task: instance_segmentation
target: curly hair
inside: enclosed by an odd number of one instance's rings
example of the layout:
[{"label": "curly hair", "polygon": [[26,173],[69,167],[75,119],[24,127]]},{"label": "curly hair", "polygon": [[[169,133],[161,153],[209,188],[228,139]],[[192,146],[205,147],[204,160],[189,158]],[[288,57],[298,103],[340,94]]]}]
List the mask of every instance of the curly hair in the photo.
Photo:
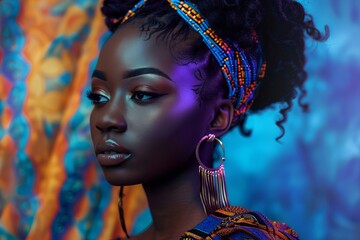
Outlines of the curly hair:
[{"label": "curly hair", "polygon": [[[306,13],[302,5],[294,0],[192,0],[198,7],[203,16],[208,20],[213,30],[221,37],[238,43],[243,48],[249,48],[254,47],[256,43],[252,35],[252,30],[256,30],[261,40],[267,63],[267,68],[265,76],[258,90],[253,104],[249,112],[257,112],[265,109],[276,103],[284,103],[284,107],[280,111],[282,118],[275,123],[280,128],[281,133],[275,140],[282,138],[285,132],[283,125],[287,119],[287,114],[292,107],[293,101],[297,96],[297,91],[301,92],[298,101],[303,111],[307,111],[308,105],[302,101],[306,93],[304,86],[307,74],[304,68],[306,60],[304,51],[306,35],[317,41],[325,41],[329,35],[329,28],[325,25],[325,34],[321,34],[315,26],[312,16]],[[226,85],[217,62],[203,42],[199,40],[200,36],[195,37],[191,35],[192,29],[170,6],[165,0],[149,0],[146,6],[139,11],[131,21],[142,19],[141,31],[147,34],[148,39],[157,32],[157,38],[161,38],[167,42],[171,49],[180,41],[188,39],[190,35],[194,40],[192,46],[187,52],[177,57],[193,61],[201,65],[195,75],[199,79],[203,81],[194,89],[202,101],[212,97],[218,93],[219,85],[226,91]],[[139,0],[105,0],[101,10],[105,17],[105,23],[111,32],[115,32],[119,25],[114,19],[121,19]],[[251,132],[244,127],[248,115],[244,115],[240,120],[231,126],[239,126],[241,133],[248,136]],[[208,81],[210,75],[212,79],[222,79],[212,83]]]}]

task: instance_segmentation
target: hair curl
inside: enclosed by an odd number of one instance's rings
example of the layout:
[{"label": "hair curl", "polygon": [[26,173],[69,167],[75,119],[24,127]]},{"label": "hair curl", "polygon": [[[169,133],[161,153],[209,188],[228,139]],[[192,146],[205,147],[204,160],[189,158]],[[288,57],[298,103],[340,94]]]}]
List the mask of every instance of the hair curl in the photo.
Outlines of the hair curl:
[{"label": "hair curl", "polygon": [[[329,35],[329,28],[325,25],[325,34],[321,34],[315,26],[312,16],[306,13],[302,5],[296,1],[290,0],[192,0],[198,7],[203,16],[208,20],[212,28],[221,38],[228,38],[239,43],[244,48],[250,48],[256,46],[251,33],[255,29],[261,39],[267,63],[266,75],[256,93],[255,100],[249,112],[258,112],[276,103],[286,103],[280,111],[282,118],[275,123],[281,130],[281,134],[275,140],[282,138],[285,132],[283,125],[287,119],[287,114],[292,107],[292,100],[297,97],[297,91],[301,92],[297,102],[304,111],[308,111],[308,105],[302,101],[306,93],[303,85],[308,75],[304,69],[305,63],[305,34],[317,41],[325,41]],[[141,26],[141,30],[148,34],[148,39],[155,33],[171,46],[175,46],[177,42],[188,38],[193,30],[164,0],[149,0],[146,6],[141,9],[130,21],[137,19],[145,19]],[[223,79],[219,65],[203,42],[194,38],[193,45],[186,55],[189,61],[195,61],[201,66],[195,76],[202,80],[195,90],[201,100],[214,96],[218,87],[206,80],[209,76]],[[113,19],[121,19],[139,0],[105,0],[101,10],[105,17],[105,22],[110,31],[114,32],[120,25]],[[242,134],[250,135],[251,131],[245,129],[246,115],[237,124]],[[226,88],[225,81],[215,81],[220,84]]]}]

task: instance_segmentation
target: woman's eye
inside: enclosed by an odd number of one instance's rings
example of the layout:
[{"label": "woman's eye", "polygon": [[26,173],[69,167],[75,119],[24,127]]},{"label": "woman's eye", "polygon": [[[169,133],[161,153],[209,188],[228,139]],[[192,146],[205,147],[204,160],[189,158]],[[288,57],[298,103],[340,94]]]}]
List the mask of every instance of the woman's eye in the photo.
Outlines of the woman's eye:
[{"label": "woman's eye", "polygon": [[91,103],[95,105],[98,104],[104,103],[108,101],[109,101],[109,97],[106,96],[89,90],[87,93],[87,97],[91,102]]},{"label": "woman's eye", "polygon": [[136,101],[143,102],[145,102],[153,100],[165,94],[160,94],[151,92],[141,91],[136,91],[132,93],[131,99],[132,99]]}]

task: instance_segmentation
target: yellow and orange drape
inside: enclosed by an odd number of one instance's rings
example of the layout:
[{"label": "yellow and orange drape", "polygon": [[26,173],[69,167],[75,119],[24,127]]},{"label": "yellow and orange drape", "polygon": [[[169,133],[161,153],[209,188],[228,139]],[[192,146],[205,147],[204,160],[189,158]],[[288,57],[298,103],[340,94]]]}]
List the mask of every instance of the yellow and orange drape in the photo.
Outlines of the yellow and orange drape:
[{"label": "yellow and orange drape", "polygon": [[[85,97],[89,82],[91,72],[95,66],[100,47],[109,35],[106,31],[103,17],[100,12],[101,1],[89,0],[66,1],[54,0],[0,0],[0,176],[0,236],[6,239],[109,239],[123,234],[120,227],[117,206],[118,188],[110,186],[104,178],[93,154],[88,123],[91,105]],[[129,227],[146,202],[140,185],[126,189],[125,203],[127,207],[126,216]]]}]

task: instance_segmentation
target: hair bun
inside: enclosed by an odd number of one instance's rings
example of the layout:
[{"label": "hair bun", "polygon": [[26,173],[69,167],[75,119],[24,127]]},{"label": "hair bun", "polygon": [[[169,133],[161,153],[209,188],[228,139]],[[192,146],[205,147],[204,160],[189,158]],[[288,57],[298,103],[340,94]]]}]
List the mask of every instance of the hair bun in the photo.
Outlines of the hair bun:
[{"label": "hair bun", "polygon": [[236,0],[209,0],[205,1],[199,0],[194,0],[193,2],[198,5],[199,9],[202,14],[208,21],[210,25],[217,34],[224,39],[228,38],[239,43],[244,48],[250,46],[254,46],[254,40],[250,33],[257,29],[263,18],[263,7],[261,1],[257,0],[246,0],[242,1]]},{"label": "hair bun", "polygon": [[118,20],[122,18],[128,11],[128,10],[132,9],[134,5],[139,1],[137,0],[123,0],[119,1],[115,0],[104,0],[103,5],[101,9],[102,14],[105,16],[105,23],[108,28],[111,32],[115,31],[119,24]]}]

